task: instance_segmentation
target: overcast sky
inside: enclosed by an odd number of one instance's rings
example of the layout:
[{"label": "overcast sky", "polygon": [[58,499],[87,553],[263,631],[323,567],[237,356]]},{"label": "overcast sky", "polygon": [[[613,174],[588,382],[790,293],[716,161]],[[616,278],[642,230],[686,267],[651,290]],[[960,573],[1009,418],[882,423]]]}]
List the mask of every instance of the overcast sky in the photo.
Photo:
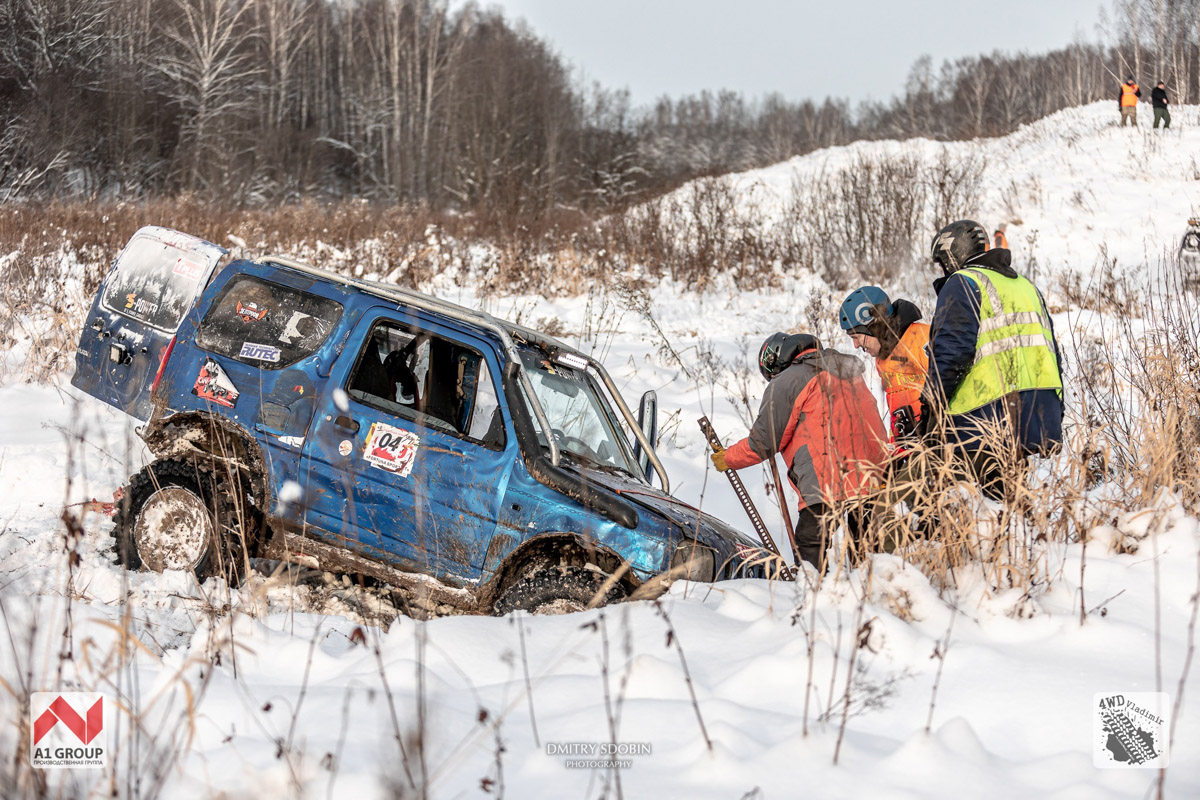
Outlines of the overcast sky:
[{"label": "overcast sky", "polygon": [[912,62],[928,52],[935,62],[999,50],[1042,52],[1067,45],[1077,37],[1097,41],[1100,0],[694,0],[479,0],[481,6],[499,6],[510,19],[522,18],[588,81],[597,81],[609,88],[630,88],[635,104],[649,104],[664,93],[674,97],[703,90],[736,89],[751,97],[777,91],[790,99],[837,97],[858,100],[889,98],[901,89]]}]

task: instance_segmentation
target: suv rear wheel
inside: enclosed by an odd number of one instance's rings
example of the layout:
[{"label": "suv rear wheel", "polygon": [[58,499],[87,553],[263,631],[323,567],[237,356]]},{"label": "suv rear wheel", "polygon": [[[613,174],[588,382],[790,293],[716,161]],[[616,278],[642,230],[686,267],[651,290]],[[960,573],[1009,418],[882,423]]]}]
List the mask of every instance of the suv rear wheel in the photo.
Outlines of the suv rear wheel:
[{"label": "suv rear wheel", "polygon": [[184,460],[164,460],[152,464],[133,476],[127,489],[126,499],[117,512],[115,535],[119,562],[131,569],[145,568],[157,572],[169,570],[191,571],[201,580],[219,574],[234,583],[241,573],[243,551],[234,501],[225,481],[206,465]]},{"label": "suv rear wheel", "polygon": [[[585,610],[601,590],[608,577],[603,573],[579,567],[552,567],[537,571],[510,586],[495,602],[494,608],[496,615],[503,615],[515,610],[523,610],[532,614],[545,615],[565,614]],[[597,605],[601,606],[624,599],[627,592],[617,583],[607,589]]]}]

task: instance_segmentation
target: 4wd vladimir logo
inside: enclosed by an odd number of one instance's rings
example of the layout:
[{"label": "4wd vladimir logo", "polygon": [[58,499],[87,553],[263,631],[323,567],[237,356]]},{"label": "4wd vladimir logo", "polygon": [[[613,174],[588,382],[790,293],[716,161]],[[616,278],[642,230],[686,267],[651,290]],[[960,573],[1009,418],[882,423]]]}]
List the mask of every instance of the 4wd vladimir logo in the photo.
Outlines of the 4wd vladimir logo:
[{"label": "4wd vladimir logo", "polygon": [[1137,692],[1133,693],[1097,693],[1093,699],[1093,765],[1100,768],[1165,768],[1169,762],[1169,741],[1171,706],[1168,694],[1159,692]]},{"label": "4wd vladimir logo", "polygon": [[80,692],[38,692],[31,695],[30,712],[30,763],[34,768],[102,768],[108,766],[108,738],[104,733],[104,695],[100,693]]}]

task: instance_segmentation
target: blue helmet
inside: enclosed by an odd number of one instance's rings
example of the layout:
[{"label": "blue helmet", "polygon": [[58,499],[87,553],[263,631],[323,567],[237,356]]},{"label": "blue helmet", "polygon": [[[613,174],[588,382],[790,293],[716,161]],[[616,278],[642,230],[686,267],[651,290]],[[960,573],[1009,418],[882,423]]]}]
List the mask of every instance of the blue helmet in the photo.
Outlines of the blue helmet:
[{"label": "blue helmet", "polygon": [[850,293],[842,304],[840,311],[840,322],[842,329],[851,334],[866,332],[866,328],[874,319],[874,306],[881,304],[885,306],[887,316],[891,316],[894,312],[890,298],[884,290],[875,286],[863,286]]}]

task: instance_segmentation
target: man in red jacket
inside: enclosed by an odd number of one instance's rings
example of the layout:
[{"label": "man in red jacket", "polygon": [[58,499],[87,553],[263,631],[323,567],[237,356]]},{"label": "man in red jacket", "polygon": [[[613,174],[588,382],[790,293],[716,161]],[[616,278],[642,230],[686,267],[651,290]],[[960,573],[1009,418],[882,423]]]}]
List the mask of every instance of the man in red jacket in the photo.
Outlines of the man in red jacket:
[{"label": "man in red jacket", "polygon": [[[825,572],[825,554],[830,534],[838,527],[834,509],[878,489],[886,454],[886,436],[875,399],[862,377],[864,368],[860,359],[822,347],[818,339],[810,335],[777,333],[768,338],[760,350],[759,369],[768,381],[757,417],[747,437],[711,457],[718,470],[746,468],[781,453],[788,468],[788,476],[800,497],[796,530],[797,556]],[[865,510],[861,503],[849,516],[853,535],[857,537],[864,526]]]}]

